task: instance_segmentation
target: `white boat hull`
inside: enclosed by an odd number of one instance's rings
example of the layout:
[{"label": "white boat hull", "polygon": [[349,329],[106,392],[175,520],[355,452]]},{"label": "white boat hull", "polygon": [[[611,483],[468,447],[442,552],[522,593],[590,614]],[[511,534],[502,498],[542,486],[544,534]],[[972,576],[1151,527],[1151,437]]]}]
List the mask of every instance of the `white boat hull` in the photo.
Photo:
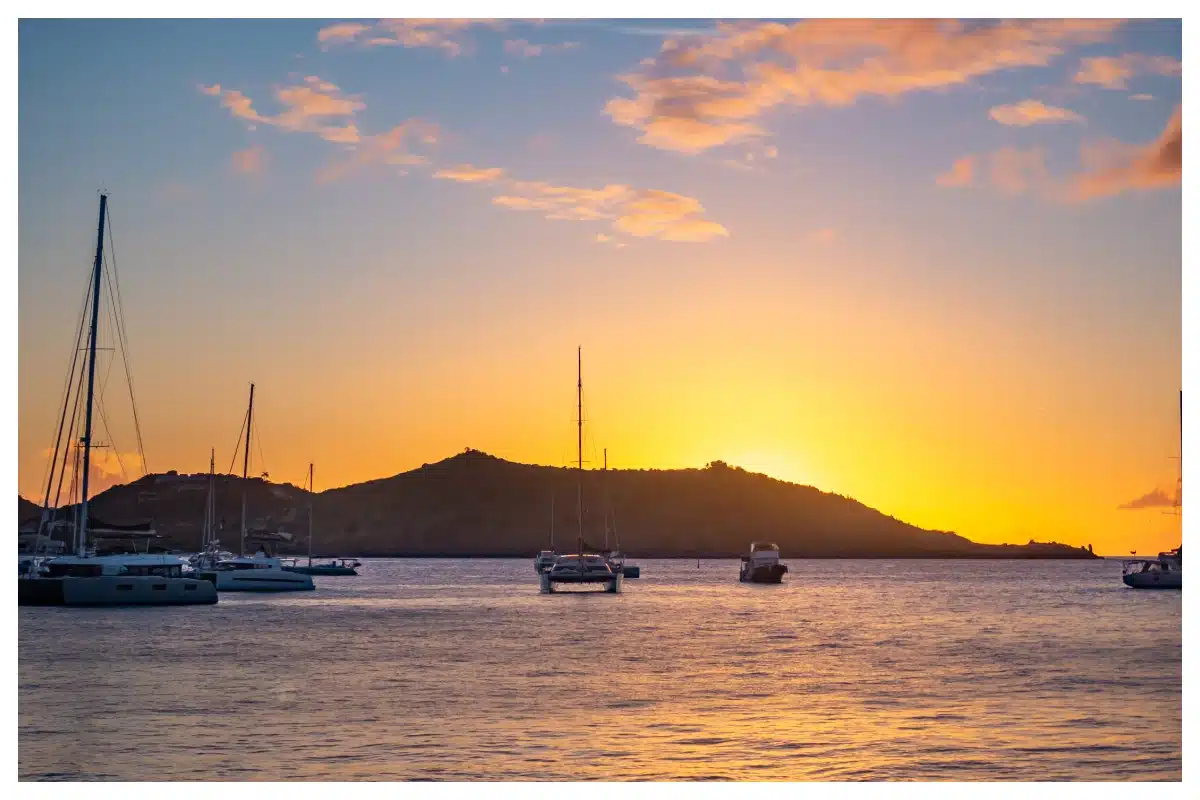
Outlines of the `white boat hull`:
[{"label": "white boat hull", "polygon": [[212,581],[217,591],[268,592],[299,591],[309,591],[316,587],[310,576],[280,569],[219,570],[200,573],[200,576]]},{"label": "white boat hull", "polygon": [[102,575],[87,577],[33,578],[18,578],[19,605],[107,606],[213,604],[218,602],[216,588],[208,581],[191,578],[172,578],[156,576],[117,576]]},{"label": "white boat hull", "polygon": [[1125,574],[1122,581],[1131,588],[1144,589],[1181,589],[1182,585],[1181,571],[1158,571],[1151,571]]}]

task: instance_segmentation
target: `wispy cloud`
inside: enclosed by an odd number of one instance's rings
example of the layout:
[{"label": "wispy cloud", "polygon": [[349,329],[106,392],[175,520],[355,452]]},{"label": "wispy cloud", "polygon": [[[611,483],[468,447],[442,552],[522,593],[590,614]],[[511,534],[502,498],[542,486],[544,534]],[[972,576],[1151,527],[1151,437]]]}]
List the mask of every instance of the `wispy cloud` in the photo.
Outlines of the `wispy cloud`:
[{"label": "wispy cloud", "polygon": [[359,132],[355,123],[349,120],[366,106],[359,98],[346,95],[335,85],[314,76],[306,76],[300,84],[278,87],[275,91],[276,102],[284,109],[276,115],[263,115],[256,110],[251,99],[239,90],[224,89],[218,84],[199,87],[202,93],[221,98],[221,105],[229,110],[232,115],[252,125],[264,124],[288,131],[313,133],[328,141],[340,143],[358,142]]},{"label": "wispy cloud", "polygon": [[973,181],[976,160],[976,156],[965,156],[955,161],[949,171],[937,176],[936,183],[940,186],[950,188],[969,186]]},{"label": "wispy cloud", "polygon": [[639,141],[654,147],[692,153],[767,135],[760,121],[765,113],[780,106],[847,106],[862,96],[897,97],[910,92],[936,90],[966,84],[982,76],[1014,68],[1045,66],[1073,46],[1105,40],[1122,23],[1109,20],[1044,20],[972,23],[932,20],[811,20],[789,24],[770,22],[720,25],[717,33],[665,41],[658,57],[644,61],[639,69],[621,77],[634,96],[611,99],[605,108],[615,123],[641,130]]},{"label": "wispy cloud", "polygon": [[1130,191],[1141,191],[1165,188],[1179,184],[1182,176],[1182,109],[1178,106],[1157,140],[1141,146],[1116,142],[1085,146],[1083,153],[1084,171],[1072,178],[1069,185],[1069,198],[1078,202],[1115,195]]},{"label": "wispy cloud", "polygon": [[434,173],[433,178],[450,180],[462,183],[490,183],[504,178],[505,170],[501,168],[478,168],[468,164],[460,164],[454,167],[441,169]]},{"label": "wispy cloud", "polygon": [[336,162],[319,171],[317,175],[317,183],[328,183],[345,177],[368,166],[381,165],[393,167],[406,175],[405,167],[422,166],[428,163],[428,156],[415,151],[435,147],[441,136],[441,129],[435,124],[415,118],[406,121],[381,134],[365,136],[348,148],[348,158]]},{"label": "wispy cloud", "polygon": [[1153,74],[1168,76],[1181,74],[1181,62],[1171,57],[1131,53],[1115,57],[1096,57],[1083,59],[1074,80],[1077,84],[1097,85],[1107,89],[1117,90],[1126,89],[1128,81],[1135,76],[1146,74]]},{"label": "wispy cloud", "polygon": [[234,170],[240,174],[251,175],[261,174],[265,166],[265,151],[261,145],[256,145],[247,149],[233,153],[231,160]]},{"label": "wispy cloud", "polygon": [[1146,93],[1137,93],[1129,96],[1129,100],[1142,101],[1150,101],[1155,99],[1153,95]]},{"label": "wispy cloud", "polygon": [[1054,106],[1048,106],[1037,100],[1028,99],[1011,105],[999,105],[990,109],[989,114],[990,118],[1003,125],[1025,127],[1041,123],[1084,122],[1084,118],[1077,113],[1068,109]]},{"label": "wispy cloud", "polygon": [[987,182],[994,188],[1011,195],[1034,193],[1054,202],[1079,203],[1129,192],[1168,188],[1180,184],[1182,173],[1182,109],[1177,107],[1162,133],[1152,142],[1136,145],[1110,141],[1083,145],[1081,149],[1081,169],[1065,177],[1055,178],[1048,172],[1043,148],[1020,149],[1009,147],[984,155],[969,155],[957,160],[949,172],[938,176],[936,182],[942,187],[960,187],[972,184],[978,169],[986,169]]},{"label": "wispy cloud", "polygon": [[557,44],[534,44],[524,39],[506,40],[504,44],[504,52],[523,58],[531,58],[560,53],[579,48],[581,46],[579,42],[570,41]]},{"label": "wispy cloud", "polygon": [[482,26],[501,30],[504,26],[502,21],[486,19],[384,19],[370,25],[358,23],[338,23],[321,29],[318,33],[318,42],[324,47],[352,44],[368,48],[384,46],[425,47],[441,49],[448,57],[455,57],[471,50],[472,43],[466,32],[473,27]]}]

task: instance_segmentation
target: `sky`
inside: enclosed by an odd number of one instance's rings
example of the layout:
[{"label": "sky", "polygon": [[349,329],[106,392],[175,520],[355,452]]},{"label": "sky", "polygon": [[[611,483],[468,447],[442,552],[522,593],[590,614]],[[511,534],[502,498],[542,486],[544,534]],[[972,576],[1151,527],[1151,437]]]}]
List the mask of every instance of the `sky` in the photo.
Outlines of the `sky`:
[{"label": "sky", "polygon": [[[1155,552],[1180,544],[1179,518],[1170,514],[1177,480],[1181,373],[1181,27],[1178,21],[741,21],[265,20],[259,21],[20,21],[19,26],[19,492],[40,501],[95,244],[99,192],[105,190],[138,418],[149,471],[205,471],[213,447],[219,471],[231,469],[250,382],[256,383],[254,470],[299,485],[314,461],[318,490],[396,474],[474,447],[518,462],[563,465],[574,460],[575,348],[582,347],[588,465],[624,468],[700,467],[713,459],[851,497],[911,523],[987,542],[1062,541],[1109,554]],[[101,351],[104,421],[92,480],[100,488],[141,474],[120,354]],[[114,345],[114,327],[102,321],[101,345]]]}]

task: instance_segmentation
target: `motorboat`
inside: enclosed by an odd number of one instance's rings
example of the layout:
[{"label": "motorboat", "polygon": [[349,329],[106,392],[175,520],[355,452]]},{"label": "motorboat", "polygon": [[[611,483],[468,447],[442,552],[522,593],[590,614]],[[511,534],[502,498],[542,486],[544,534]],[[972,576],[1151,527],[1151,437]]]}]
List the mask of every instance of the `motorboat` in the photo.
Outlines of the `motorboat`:
[{"label": "motorboat", "polygon": [[605,556],[591,553],[561,555],[557,557],[552,567],[541,574],[541,590],[545,593],[554,593],[557,586],[600,585],[607,593],[615,593],[620,591],[623,581],[622,571],[614,571]]},{"label": "motorboat", "polygon": [[778,546],[773,543],[761,542],[754,542],[751,546],[749,555],[741,557],[740,582],[766,583],[777,584],[782,582],[783,577],[788,571],[788,567],[780,562],[780,555]]},{"label": "motorboat", "polygon": [[1174,550],[1160,553],[1156,558],[1133,558],[1123,560],[1122,580],[1125,585],[1137,589],[1182,589],[1182,556],[1180,547]]}]

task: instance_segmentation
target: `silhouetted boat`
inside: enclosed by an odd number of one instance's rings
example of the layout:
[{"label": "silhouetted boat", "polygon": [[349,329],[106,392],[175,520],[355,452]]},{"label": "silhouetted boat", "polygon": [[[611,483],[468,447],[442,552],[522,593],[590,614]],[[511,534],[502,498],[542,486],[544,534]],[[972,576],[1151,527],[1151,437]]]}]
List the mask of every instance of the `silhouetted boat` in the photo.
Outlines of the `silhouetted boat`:
[{"label": "silhouetted boat", "polygon": [[583,534],[583,487],[582,448],[583,425],[582,404],[581,347],[577,353],[577,426],[578,480],[577,489],[578,553],[556,556],[552,567],[539,573],[540,588],[543,593],[553,593],[556,585],[603,585],[606,592],[611,593],[619,592],[623,583],[623,572],[612,568],[606,555],[590,551]]},{"label": "silhouetted boat", "polygon": [[742,557],[739,580],[743,582],[766,583],[778,584],[782,582],[783,577],[788,571],[788,567],[780,562],[780,555],[778,546],[773,543],[756,542],[751,545],[750,554]]},{"label": "silhouetted boat", "polygon": [[298,559],[284,559],[283,564],[283,569],[294,573],[313,576],[357,576],[357,567],[362,565],[355,559],[335,558],[325,563],[314,564],[312,554],[313,532],[313,497],[315,493],[313,478],[313,464],[310,463],[307,489],[309,494],[308,545],[308,555],[307,564],[300,564]]},{"label": "silhouetted boat", "polygon": [[[219,600],[211,583],[183,576],[184,561],[173,555],[149,552],[149,540],[157,537],[149,525],[98,525],[89,515],[89,483],[93,437],[97,343],[103,277],[105,224],[107,220],[107,195],[101,194],[96,248],[90,285],[90,320],[85,306],[78,328],[77,343],[88,321],[86,355],[86,400],[84,404],[84,430],[79,440],[75,469],[80,491],[76,522],[72,526],[75,553],[38,561],[36,552],[29,562],[29,570],[18,579],[18,605],[88,606],[212,604]],[[62,452],[61,472],[57,474],[60,491],[68,455],[61,447],[65,432],[69,441],[77,436],[75,414],[67,426],[67,408],[78,409],[84,384],[75,385],[76,360],[83,348],[76,347],[53,453],[39,534],[55,528],[51,507],[57,507],[57,495],[51,492]],[[113,300],[114,317],[113,326],[123,352],[125,338],[118,294]],[[102,547],[103,539],[134,547],[134,552],[111,552],[122,547]],[[145,552],[135,552],[138,541],[143,543]]]}]

